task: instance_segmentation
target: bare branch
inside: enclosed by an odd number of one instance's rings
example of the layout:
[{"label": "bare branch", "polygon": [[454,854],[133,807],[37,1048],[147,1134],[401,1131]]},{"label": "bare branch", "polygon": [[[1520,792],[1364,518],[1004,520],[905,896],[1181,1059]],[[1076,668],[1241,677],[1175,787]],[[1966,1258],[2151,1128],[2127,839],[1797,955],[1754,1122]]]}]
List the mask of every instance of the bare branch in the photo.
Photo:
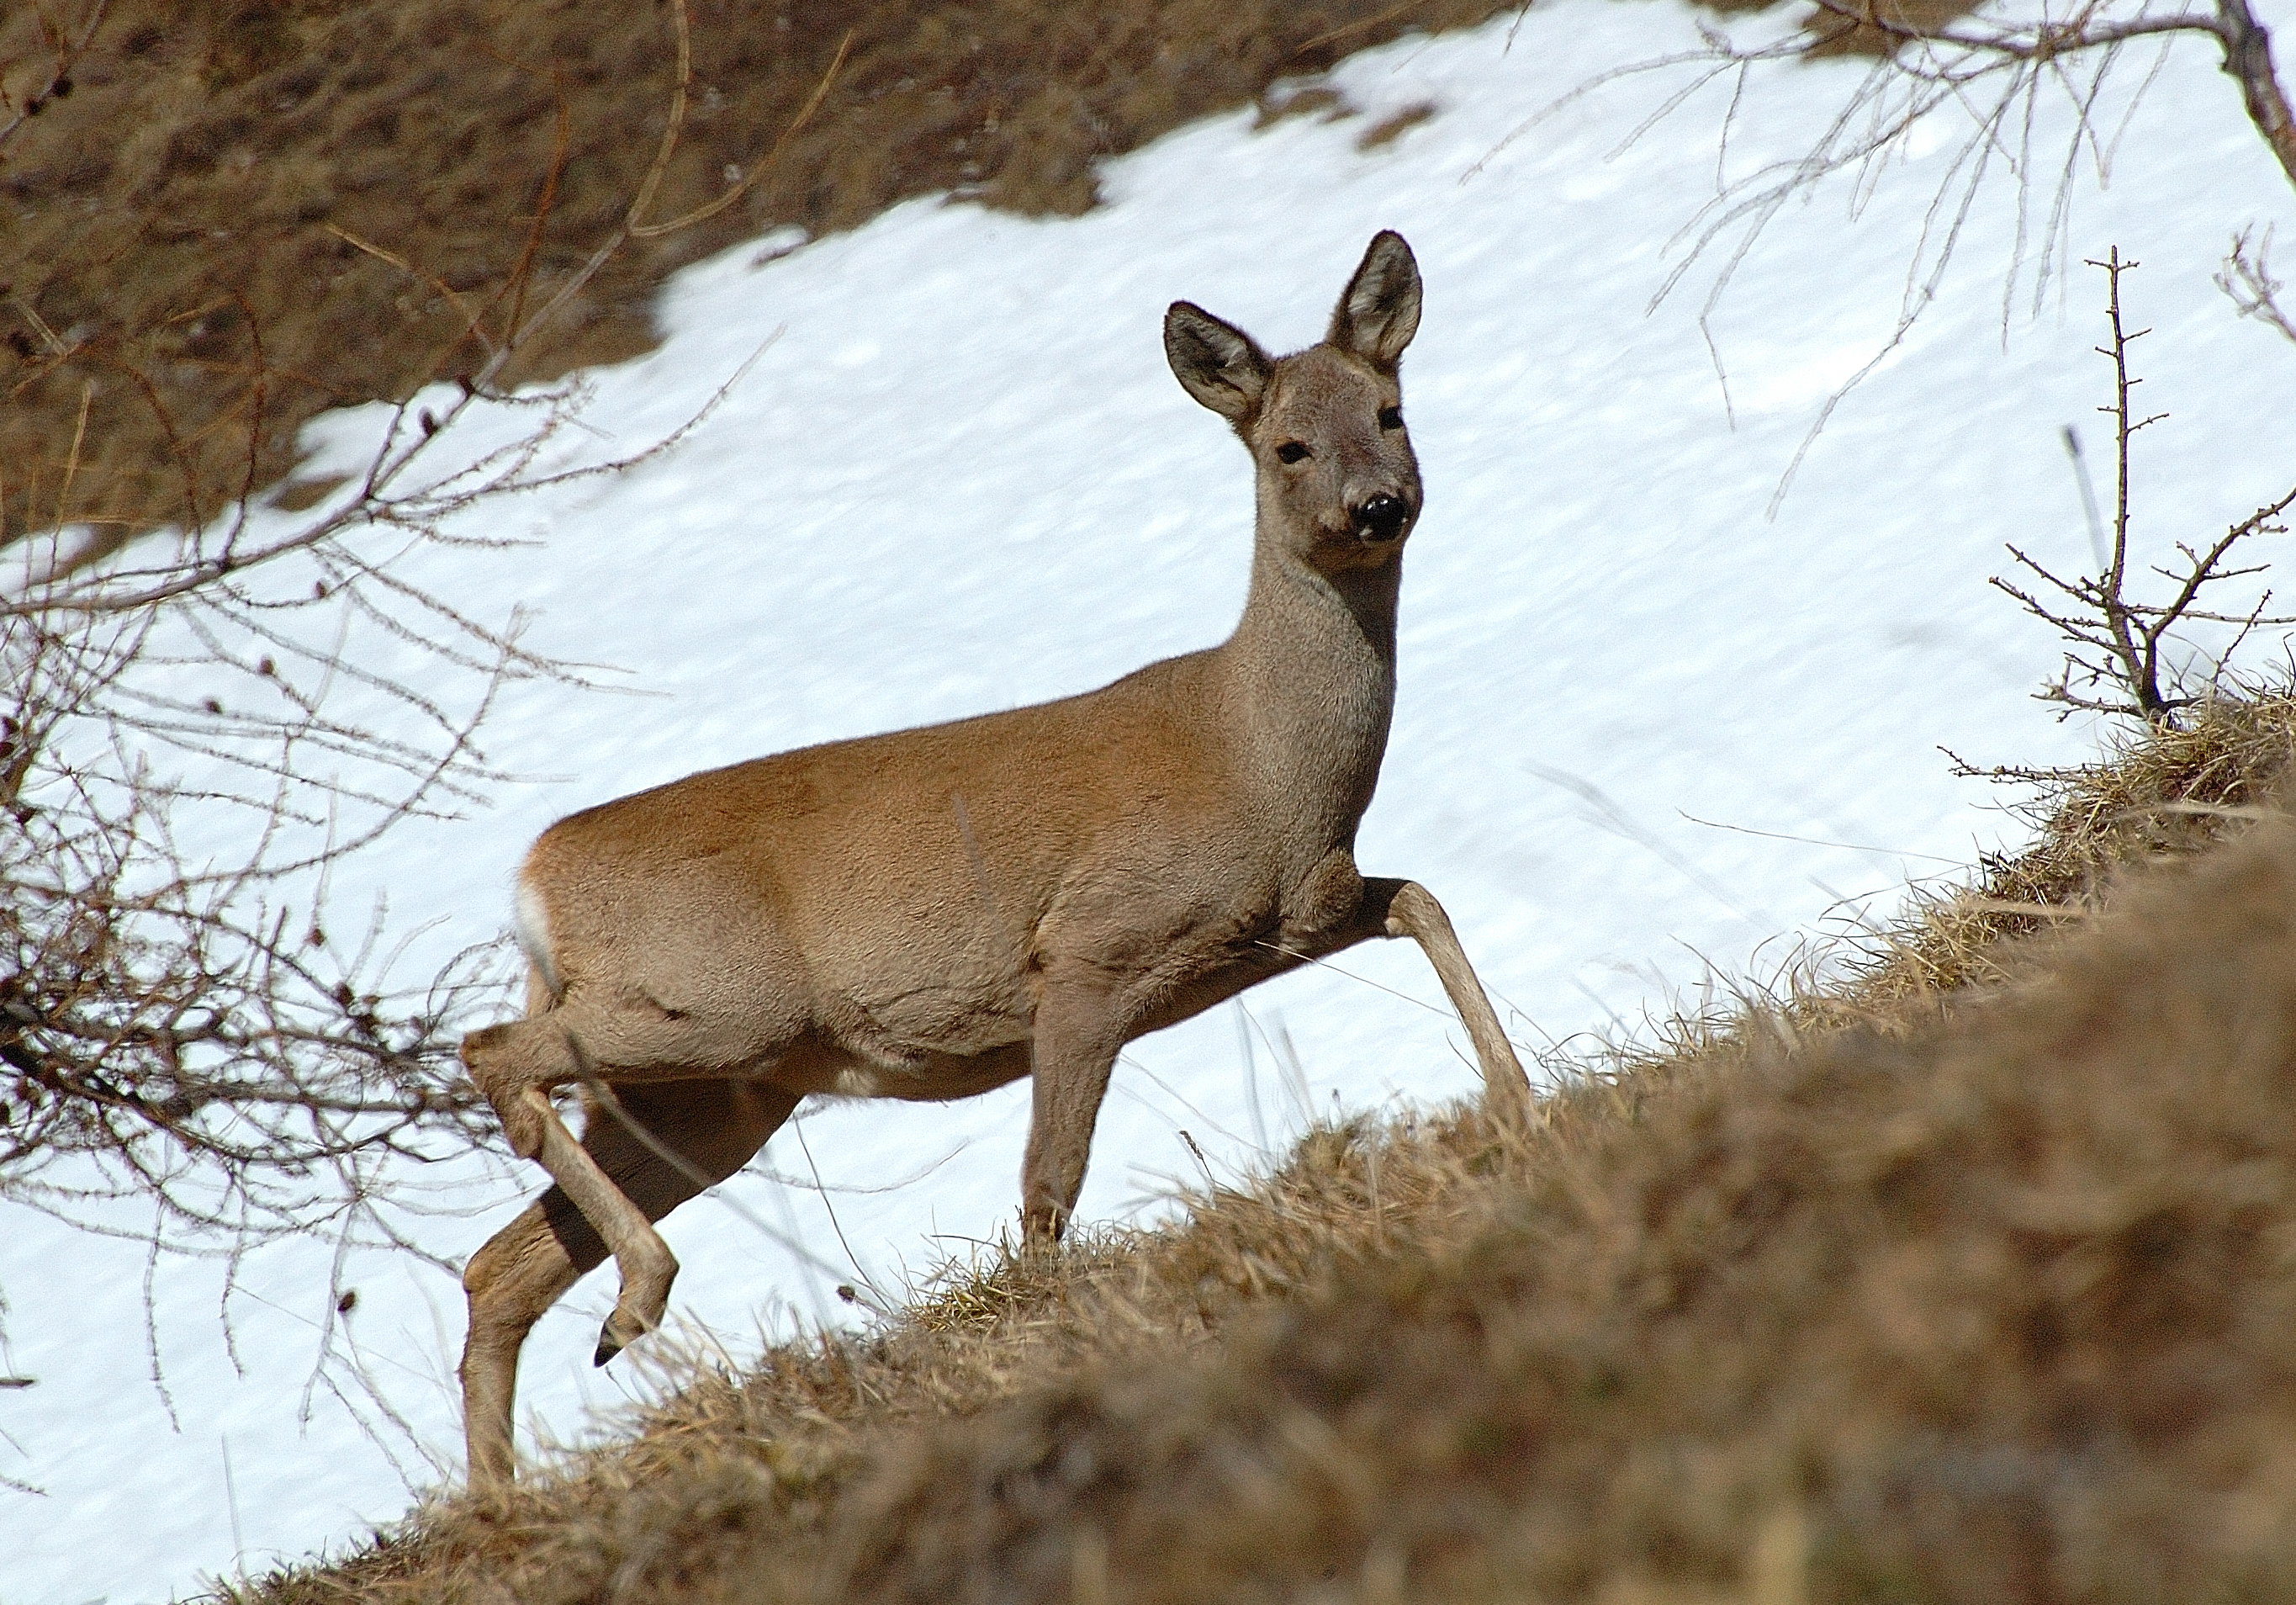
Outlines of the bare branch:
[{"label": "bare branch", "polygon": [[[2060,674],[2038,695],[2067,709],[2136,717],[2155,723],[2173,723],[2177,712],[2218,688],[2233,654],[2259,627],[2296,623],[2296,615],[2269,615],[2269,588],[2237,612],[2200,605],[2209,588],[2263,574],[2268,565],[2229,562],[2239,543],[2259,535],[2285,533],[2275,521],[2296,501],[2296,488],[2233,526],[2204,548],[2176,541],[2184,566],[2148,565],[2174,588],[2165,602],[2150,602],[2129,595],[2131,535],[2131,439],[2164,413],[2133,418],[2129,399],[2140,380],[2130,372],[2129,348],[2146,331],[2128,329],[2122,314],[2121,277],[2138,265],[2114,250],[2092,265],[2107,274],[2110,345],[2095,348],[2114,364],[2114,399],[2101,408],[2116,422],[2116,491],[2108,555],[2101,555],[2099,574],[2064,579],[2012,543],[2007,548],[2015,562],[2070,603],[2062,610],[1997,576],[1989,581],[2071,644]],[[2196,623],[2234,626],[2230,640],[2218,651],[2199,691],[2186,690],[2182,675],[2171,673],[2163,687],[2163,654],[2179,630]],[[2077,439],[2068,432],[2077,472],[2081,472]]]},{"label": "bare branch", "polygon": [[2215,284],[2233,302],[2241,316],[2260,319],[2292,342],[2296,342],[2296,319],[2281,309],[2276,297],[2284,285],[2271,274],[2269,261],[2272,231],[2268,226],[2261,237],[2251,243],[2251,231],[2244,230],[2235,236],[2224,265],[2214,277]]},{"label": "bare branch", "polygon": [[[467,301],[391,243],[342,237],[449,299],[488,358],[480,375],[453,374],[387,411],[366,457],[317,506],[292,514],[253,501],[272,372],[259,318],[241,300],[248,401],[227,443],[238,486],[221,508],[203,505],[191,441],[177,435],[150,378],[115,360],[155,412],[184,477],[183,523],[102,556],[66,521],[80,454],[37,479],[40,529],[12,532],[16,578],[0,587],[0,1199],[173,1252],[224,1258],[231,1285],[250,1245],[324,1231],[341,1254],[357,1242],[409,1246],[398,1219],[422,1207],[406,1168],[478,1148],[496,1129],[455,1056],[463,1031],[498,1008],[521,964],[505,939],[468,949],[412,985],[400,977],[414,937],[386,941],[387,910],[331,907],[332,871],[411,819],[450,817],[502,781],[480,741],[484,723],[508,687],[542,678],[584,685],[586,670],[522,645],[523,614],[493,617],[418,581],[409,560],[429,548],[502,547],[474,515],[503,501],[619,473],[676,448],[749,372],[760,347],[686,423],[637,451],[603,461],[566,449],[592,391],[579,378],[525,394],[496,392],[493,382],[571,290],[533,310],[532,266],[568,146],[562,99],[560,133],[512,282],[486,305]],[[100,2],[59,55],[59,78],[102,17]],[[319,1333],[323,1369],[348,1338],[337,1323]],[[638,234],[648,186],[607,251]],[[153,1224],[122,1225],[121,1201],[144,1202]],[[322,1382],[351,1403],[358,1381],[328,1373]],[[835,65],[798,121],[821,103]],[[53,349],[66,345],[26,309]]]},{"label": "bare branch", "polygon": [[[1897,323],[1870,359],[1826,398],[1784,473],[1770,506],[1774,515],[1805,457],[1841,402],[1901,343],[1936,294],[1980,191],[2001,168],[2018,188],[2014,240],[2004,290],[2005,320],[2030,259],[2037,308],[2065,242],[2074,177],[2085,147],[2103,180],[2126,128],[2178,37],[2203,37],[2216,45],[2256,130],[2296,186],[2296,140],[2285,95],[2273,71],[2267,33],[2245,0],[2151,10],[2148,0],[2081,0],[2068,12],[1921,24],[1874,0],[1819,0],[1801,36],[1747,48],[1707,28],[1704,49],[1618,68],[1582,84],[1511,133],[1491,155],[1574,98],[1628,76],[1694,70],[1628,137],[1639,139],[1716,78],[1732,77],[1732,94],[1718,142],[1714,193],[1668,244],[1680,253],[1651,302],[1659,305],[1702,266],[1711,268],[1699,317],[1728,402],[1727,381],[1711,320],[1739,268],[1786,204],[1838,177],[1849,180],[1854,214],[1890,157],[1905,152],[1921,128],[1940,114],[1960,113],[1964,136],[1943,169],[1908,259]],[[1837,54],[1873,48],[1875,56],[1803,154],[1731,176],[1723,156],[1751,73],[1826,52]],[[2073,118],[2049,204],[2034,212],[2028,188],[2041,168],[2040,97],[2049,86],[2062,93]],[[2163,48],[2125,101],[2110,139],[2098,128],[2105,85],[2123,49],[2152,38]],[[2221,283],[2245,311],[2294,331],[2269,300],[2270,280],[2236,257]]]},{"label": "bare branch", "polygon": [[2225,51],[2224,70],[2239,83],[2244,104],[2251,121],[2271,149],[2292,185],[2296,185],[2296,120],[2292,120],[2289,103],[2274,72],[2268,33],[2254,16],[2247,0],[2218,0],[2218,33]]}]

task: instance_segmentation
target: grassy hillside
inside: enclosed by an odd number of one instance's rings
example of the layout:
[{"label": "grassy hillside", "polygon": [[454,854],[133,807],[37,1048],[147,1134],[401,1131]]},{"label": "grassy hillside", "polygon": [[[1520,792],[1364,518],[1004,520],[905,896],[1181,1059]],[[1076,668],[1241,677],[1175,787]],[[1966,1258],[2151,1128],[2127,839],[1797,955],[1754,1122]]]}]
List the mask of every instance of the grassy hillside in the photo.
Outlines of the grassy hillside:
[{"label": "grassy hillside", "polygon": [[[854,227],[899,201],[938,193],[1030,215],[1074,215],[1095,202],[1095,165],[1202,116],[1257,103],[1263,117],[1350,114],[1316,78],[1343,56],[1406,35],[1474,26],[1527,0],[940,0],[803,5],[775,0],[48,0],[0,9],[0,543],[60,524],[99,525],[118,539],[156,524],[202,521],[292,472],[296,431],[327,407],[406,396],[429,381],[487,374],[504,383],[539,381],[652,347],[652,296],[675,268],[779,226],[821,234]],[[1967,0],[1899,0],[1882,13],[1931,21],[1956,14]],[[1830,17],[1820,50],[1872,48],[1865,31]],[[1711,0],[1722,11],[1760,9],[1777,0]],[[284,505],[308,505],[315,488],[289,486]]]},{"label": "grassy hillside", "polygon": [[1970,889],[1926,901],[1824,987],[1680,1027],[1664,1046],[1571,1068],[1531,1130],[1497,1129],[1467,1108],[1399,1124],[1316,1131],[1265,1180],[1198,1195],[1171,1226],[1087,1237],[1054,1261],[1001,1258],[957,1268],[869,1332],[783,1346],[741,1374],[699,1362],[622,1444],[566,1457],[499,1501],[444,1496],[360,1553],[230,1590],[233,1601],[1205,1600],[2002,1601],[2286,1598],[2296,1581],[2296,827],[2268,805],[2296,741],[2296,699],[2218,704],[2049,788],[2031,853],[1987,865]]},{"label": "grassy hillside", "polygon": [[1264,114],[1343,112],[1328,92],[1297,102],[1269,88],[1407,31],[1475,25],[1517,0],[1129,0],[1083,8],[1046,0],[873,1],[830,6],[717,0],[76,0],[0,9],[0,540],[60,523],[97,523],[118,533],[215,512],[291,471],[297,428],[326,407],[408,394],[427,380],[484,374],[494,352],[517,345],[500,382],[534,381],[650,348],[652,293],[675,267],[781,226],[817,234],[852,227],[900,200],[941,192],[1029,214],[1080,212],[1094,202],[1094,165],[1198,117],[1262,100]]}]

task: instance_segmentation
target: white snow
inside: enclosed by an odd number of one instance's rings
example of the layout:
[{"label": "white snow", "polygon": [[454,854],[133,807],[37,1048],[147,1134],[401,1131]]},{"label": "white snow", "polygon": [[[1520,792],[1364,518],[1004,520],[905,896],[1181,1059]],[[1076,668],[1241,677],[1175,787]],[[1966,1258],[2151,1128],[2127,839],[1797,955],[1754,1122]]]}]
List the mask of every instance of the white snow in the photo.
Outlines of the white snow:
[{"label": "white snow", "polygon": [[[1980,195],[1934,305],[1826,424],[1772,519],[1766,512],[1820,407],[1890,338],[1918,224],[1959,142],[1949,126],[1880,173],[1857,216],[1847,184],[1782,210],[1714,314],[1731,411],[1697,318],[1710,267],[1646,313],[1714,183],[1726,82],[1620,148],[1689,70],[1621,78],[1523,129],[1535,111],[1603,70],[1696,46],[1694,15],[1677,4],[1560,0],[1472,35],[1395,44],[1335,74],[1360,118],[1212,120],[1108,167],[1105,207],[1074,221],[1033,222],[925,201],[761,265],[753,244],[686,270],[663,299],[664,347],[596,379],[585,450],[630,450],[683,422],[762,344],[764,354],[693,438],[626,475],[496,509],[487,530],[535,544],[419,553],[413,573],[493,621],[528,606],[540,649],[619,667],[637,696],[521,687],[489,725],[490,755],[522,777],[468,819],[404,829],[335,883],[338,910],[388,891],[393,930],[420,932],[401,977],[508,926],[512,866],[536,830],[573,808],[739,757],[1073,692],[1223,635],[1241,602],[1250,531],[1245,456],[1168,374],[1158,334],[1164,304],[1185,296],[1285,350],[1311,342],[1373,231],[1398,227],[1419,255],[1428,302],[1404,382],[1430,500],[1407,559],[1396,735],[1358,858],[1432,887],[1526,1045],[1613,1031],[1780,964],[1829,918],[2015,836],[1991,787],[1952,778],[1941,745],[1978,762],[2076,761],[2097,737],[2030,700],[2057,645],[1987,584],[2009,539],[2070,566],[2088,547],[2059,427],[2079,423],[2103,463],[2101,282],[2078,261],[2114,243],[2145,264],[2129,281],[2149,403],[2173,415],[2142,438],[2138,498],[2144,539],[2211,534],[2296,473],[2296,350],[2234,315],[2209,281],[2234,230],[2289,216],[2292,196],[2206,50],[2179,45],[2121,141],[2110,186],[2077,178],[2067,276],[2002,316],[2018,193],[2001,173]],[[459,1467],[460,1288],[406,1255],[354,1257],[356,1366],[318,1361],[332,1249],[314,1243],[258,1254],[227,1302],[218,1263],[164,1258],[151,1269],[160,1386],[145,1338],[144,1255],[17,1210],[0,1245],[1,1370],[39,1380],[0,1395],[0,1602],[148,1599],[356,1539]],[[775,1140],[753,1173],[673,1217],[677,1320],[741,1357],[767,1332],[846,1317],[835,1280],[901,1281],[1013,1219],[1026,1085],[952,1107],[823,1106]],[[1132,1048],[1102,1118],[1082,1213],[1126,1219],[1193,1172],[1183,1127],[1223,1171],[1247,1166],[1316,1115],[1446,1100],[1472,1090],[1463,1036],[1415,949],[1382,943]],[[521,1423],[562,1442],[637,1384],[587,1363],[611,1272],[594,1274],[536,1330],[522,1374]],[[1758,75],[1730,136],[1728,171],[1799,153],[1862,69],[1837,62]],[[538,1175],[506,1164],[432,1177],[426,1247],[458,1262],[538,1189]],[[356,461],[376,424],[370,409],[315,424],[321,460]],[[1369,154],[1353,142],[1379,116],[1425,100],[1437,115]],[[2044,102],[2041,197],[2062,151],[2062,112]],[[1272,1046],[1288,1034],[1304,1089]]]}]

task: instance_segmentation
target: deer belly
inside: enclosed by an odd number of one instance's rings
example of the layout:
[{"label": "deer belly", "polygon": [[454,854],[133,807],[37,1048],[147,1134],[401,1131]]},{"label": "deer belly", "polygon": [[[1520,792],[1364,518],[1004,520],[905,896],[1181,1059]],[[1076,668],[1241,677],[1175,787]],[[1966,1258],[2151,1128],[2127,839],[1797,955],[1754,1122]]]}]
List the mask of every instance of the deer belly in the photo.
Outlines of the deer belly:
[{"label": "deer belly", "polygon": [[[819,1001],[818,1027],[841,1057],[833,1090],[845,1095],[942,1099],[999,1084],[1026,1072],[1029,1017],[1006,975],[981,969],[951,975],[922,974],[872,977],[862,984],[836,988]],[[1003,1062],[1016,1051],[1020,1058],[1017,1071]]]},{"label": "deer belly", "polygon": [[891,1099],[906,1101],[947,1101],[973,1096],[1006,1084],[1029,1074],[1032,1064],[1029,1043],[1024,1040],[971,1054],[929,1053],[898,1066],[853,1061],[840,1067],[825,1091],[835,1096]]}]

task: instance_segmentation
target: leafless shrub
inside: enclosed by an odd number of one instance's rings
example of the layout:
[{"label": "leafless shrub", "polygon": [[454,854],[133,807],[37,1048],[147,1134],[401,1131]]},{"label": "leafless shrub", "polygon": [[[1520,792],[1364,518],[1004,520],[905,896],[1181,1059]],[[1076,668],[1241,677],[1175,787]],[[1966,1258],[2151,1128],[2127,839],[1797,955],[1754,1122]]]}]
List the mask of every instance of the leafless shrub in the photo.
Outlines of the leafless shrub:
[{"label": "leafless shrub", "polygon": [[[2111,344],[2096,348],[2115,365],[2114,399],[2098,409],[2114,419],[2116,448],[2115,498],[2109,550],[2096,574],[2065,579],[2012,543],[2008,551],[2040,585],[2030,589],[1997,577],[1989,581],[2071,643],[2063,668],[2039,695],[2064,710],[2124,715],[2152,721],[2173,721],[2181,711],[2222,688],[2229,657],[2258,627],[2296,623],[2296,615],[2268,615],[2269,588],[2262,589],[2244,611],[2226,612],[2202,605],[2210,588],[2260,575],[2266,564],[2234,565],[2235,547],[2253,536],[2286,533],[2276,519],[2296,500],[2296,488],[2231,527],[2204,547],[2179,541],[2180,567],[2151,566],[2172,588],[2165,601],[2142,601],[2130,593],[2130,449],[2134,435],[2168,415],[2133,416],[2131,392],[2142,381],[2130,373],[2129,348],[2149,330],[2128,330],[2124,320],[2120,278],[2137,263],[2122,259],[2116,247],[2105,260],[2090,262],[2108,276]],[[2230,638],[2211,654],[2176,634],[2195,624],[2230,629]],[[2181,643],[2193,656],[2185,664],[2164,663],[2164,649]],[[2077,436],[2067,431],[2079,469]]]},{"label": "leafless shrub", "polygon": [[[102,568],[69,566],[69,531],[53,533],[45,572],[0,604],[0,654],[8,687],[0,862],[0,1196],[118,1230],[117,1201],[133,1195],[156,1205],[162,1228],[224,1229],[235,1245],[344,1221],[362,1209],[381,1157],[474,1139],[487,1123],[452,1071],[452,1046],[475,986],[500,981],[483,953],[469,955],[412,994],[392,991],[379,922],[347,942],[325,927],[328,871],[411,817],[435,817],[477,798],[495,778],[474,739],[490,705],[511,680],[568,671],[517,646],[517,620],[488,627],[393,572],[411,544],[447,539],[447,522],[480,502],[548,483],[534,461],[579,403],[571,390],[552,398],[515,446],[431,473],[476,391],[439,415],[403,409],[360,485],[335,506],[299,522],[266,518],[242,500],[225,519],[137,547]],[[414,656],[412,668],[368,668],[347,643],[382,639]]]},{"label": "leafless shrub", "polygon": [[[254,309],[243,306],[244,466],[235,496],[212,509],[184,450],[179,523],[115,551],[64,515],[80,462],[77,436],[45,527],[10,549],[16,574],[0,588],[0,1198],[166,1248],[232,1255],[289,1233],[405,1244],[384,1209],[405,1159],[438,1159],[490,1133],[493,1118],[460,1075],[453,1050],[472,1008],[498,1002],[512,967],[496,946],[475,948],[408,986],[380,908],[332,929],[330,877],[356,855],[413,819],[450,818],[500,781],[478,737],[504,689],[539,678],[580,680],[580,668],[527,650],[517,610],[490,620],[414,577],[426,549],[506,543],[471,533],[477,514],[670,450],[710,409],[630,457],[585,463],[568,440],[589,394],[578,379],[523,394],[496,389],[495,377],[593,272],[529,298],[529,271],[565,146],[562,139],[519,274],[487,305],[463,308],[485,365],[384,410],[379,440],[356,473],[314,485],[300,513],[258,503],[269,368]],[[676,115],[651,171],[609,247],[660,226],[642,218],[676,144]],[[425,283],[434,278],[402,253],[356,243]]]},{"label": "leafless shrub", "polygon": [[[299,1228],[365,1195],[359,1166],[430,1129],[468,1130],[477,1111],[444,1073],[457,977],[450,973],[423,999],[387,1000],[365,986],[374,955],[362,948],[340,954],[309,908],[298,913],[265,895],[297,866],[270,863],[260,850],[222,873],[191,870],[172,839],[174,806],[186,795],[123,741],[145,732],[115,716],[103,734],[124,739],[71,754],[72,730],[126,679],[150,632],[140,621],[107,630],[57,631],[16,616],[0,636],[15,683],[8,792],[13,823],[0,843],[0,1197],[62,1210],[131,1190],[152,1199],[173,1222],[254,1230]],[[297,786],[288,786],[276,808],[249,816],[258,835],[296,823]]]}]

